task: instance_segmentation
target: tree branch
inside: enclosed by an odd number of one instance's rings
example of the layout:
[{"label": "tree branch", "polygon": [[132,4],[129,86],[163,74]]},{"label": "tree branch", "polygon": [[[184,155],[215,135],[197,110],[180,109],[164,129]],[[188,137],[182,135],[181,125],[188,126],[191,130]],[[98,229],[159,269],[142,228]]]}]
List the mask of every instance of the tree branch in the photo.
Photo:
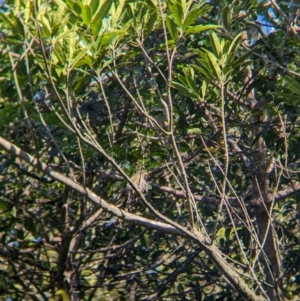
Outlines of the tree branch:
[{"label": "tree branch", "polygon": [[[38,160],[15,145],[0,137],[0,147],[12,154],[22,159],[27,163],[36,168],[37,168],[49,176],[77,191],[107,211],[122,219],[147,228],[169,234],[186,236],[190,238],[198,244],[214,262],[220,269],[228,280],[235,288],[235,289],[249,300],[258,301],[263,301],[264,298],[256,295],[248,285],[242,279],[239,273],[235,271],[233,267],[227,263],[219,249],[209,241],[206,238],[202,233],[194,229],[190,230],[170,220],[171,224],[176,224],[176,227],[168,224],[144,218],[130,213],[116,207],[97,195],[87,188],[83,187],[67,177],[50,169],[47,165]],[[245,277],[245,271],[241,271]],[[169,220],[166,217],[165,220]]]}]

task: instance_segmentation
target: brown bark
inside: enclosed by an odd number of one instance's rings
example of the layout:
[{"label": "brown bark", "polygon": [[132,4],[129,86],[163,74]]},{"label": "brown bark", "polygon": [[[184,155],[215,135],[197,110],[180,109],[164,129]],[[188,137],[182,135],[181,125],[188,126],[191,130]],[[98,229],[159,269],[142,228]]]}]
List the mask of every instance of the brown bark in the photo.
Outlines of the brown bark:
[{"label": "brown bark", "polygon": [[[257,227],[257,233],[260,245],[258,248],[260,253],[260,261],[264,269],[266,280],[266,290],[270,300],[275,301],[281,301],[285,300],[282,283],[278,280],[281,274],[281,266],[277,246],[276,236],[272,224],[272,195],[269,191],[268,167],[269,163],[266,152],[266,146],[262,134],[263,123],[266,121],[262,112],[260,113],[256,111],[251,117],[250,121],[251,125],[253,141],[256,141],[252,155],[252,164],[251,168],[252,176],[252,197],[257,200],[259,200],[259,204],[254,210]],[[258,101],[255,99],[254,90],[249,96],[248,96],[255,105],[256,109],[259,109],[262,105],[262,101]],[[246,78],[249,78],[249,74],[247,74]]]}]

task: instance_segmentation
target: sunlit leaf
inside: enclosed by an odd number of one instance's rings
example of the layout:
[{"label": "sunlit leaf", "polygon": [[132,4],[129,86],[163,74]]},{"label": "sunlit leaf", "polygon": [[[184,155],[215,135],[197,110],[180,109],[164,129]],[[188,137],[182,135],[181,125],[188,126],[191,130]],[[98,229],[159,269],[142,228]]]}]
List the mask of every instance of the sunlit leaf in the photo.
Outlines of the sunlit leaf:
[{"label": "sunlit leaf", "polygon": [[81,15],[83,22],[87,25],[89,25],[91,21],[92,14],[91,9],[89,5],[84,5],[82,10]]},{"label": "sunlit leaf", "polygon": [[112,0],[104,0],[102,1],[101,1],[99,6],[96,12],[92,17],[91,24],[91,26],[96,26],[97,28],[104,18],[108,16],[107,15],[113,2]]},{"label": "sunlit leaf", "polygon": [[27,24],[30,18],[31,18],[33,6],[31,1],[27,1],[25,10],[24,11],[25,17],[24,22],[25,20],[25,24]]},{"label": "sunlit leaf", "polygon": [[71,63],[71,67],[69,68],[76,68],[80,66],[85,64],[92,65],[92,59],[87,55],[90,50],[93,46],[91,43],[90,45],[89,45],[83,49],[81,49],[78,55],[74,58],[73,59]]},{"label": "sunlit leaf", "polygon": [[202,98],[204,99],[206,94],[207,86],[205,79],[202,83],[201,89],[202,93]]},{"label": "sunlit leaf", "polygon": [[187,36],[189,34],[198,33],[204,31],[212,30],[217,29],[222,27],[218,25],[196,25],[198,26],[189,27],[186,31]]},{"label": "sunlit leaf", "polygon": [[183,10],[182,5],[180,0],[167,0],[166,2],[168,7],[170,10],[172,14],[172,18],[173,17],[176,24],[176,25],[180,27],[182,25],[183,17]]},{"label": "sunlit leaf", "polygon": [[117,37],[123,36],[127,33],[123,31],[111,31],[108,33],[104,34],[101,41],[101,45],[102,47],[106,47],[110,45]]},{"label": "sunlit leaf", "polygon": [[214,54],[218,57],[221,55],[222,51],[220,41],[216,34],[214,33],[216,32],[211,32],[210,37],[211,44],[213,49]]},{"label": "sunlit leaf", "polygon": [[202,132],[200,128],[190,128],[186,131],[190,134],[201,134]]},{"label": "sunlit leaf", "polygon": [[119,3],[118,4],[116,8],[112,14],[111,20],[112,28],[114,28],[118,21],[122,13],[124,13],[124,7],[126,0],[121,0],[117,2]]},{"label": "sunlit leaf", "polygon": [[220,80],[221,80],[222,73],[216,57],[210,52],[208,52],[207,55],[208,59],[209,57],[209,62],[213,70],[216,77]]}]

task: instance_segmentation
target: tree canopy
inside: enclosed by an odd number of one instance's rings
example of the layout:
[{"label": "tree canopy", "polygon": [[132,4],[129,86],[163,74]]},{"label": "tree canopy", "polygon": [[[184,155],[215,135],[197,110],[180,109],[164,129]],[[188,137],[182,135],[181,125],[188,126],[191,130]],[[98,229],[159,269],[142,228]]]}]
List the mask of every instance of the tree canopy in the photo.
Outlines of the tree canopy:
[{"label": "tree canopy", "polygon": [[0,293],[5,300],[240,300],[296,300],[300,293],[299,197],[300,181],[298,174],[300,155],[299,123],[300,71],[299,0],[282,1],[166,0],[47,0],[8,0],[0,4],[0,251]]}]

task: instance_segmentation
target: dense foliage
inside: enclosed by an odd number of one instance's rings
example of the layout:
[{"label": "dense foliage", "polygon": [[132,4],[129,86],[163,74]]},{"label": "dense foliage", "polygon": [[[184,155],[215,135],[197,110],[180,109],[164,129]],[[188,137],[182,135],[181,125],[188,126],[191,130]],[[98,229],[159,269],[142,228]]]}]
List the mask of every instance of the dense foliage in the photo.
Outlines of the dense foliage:
[{"label": "dense foliage", "polygon": [[300,87],[298,18],[299,0],[288,1],[157,0],[55,0],[7,1],[0,7],[0,244],[0,294],[7,300],[259,300],[295,300],[300,293],[299,252],[299,189],[298,169],[300,156],[299,107]]}]

